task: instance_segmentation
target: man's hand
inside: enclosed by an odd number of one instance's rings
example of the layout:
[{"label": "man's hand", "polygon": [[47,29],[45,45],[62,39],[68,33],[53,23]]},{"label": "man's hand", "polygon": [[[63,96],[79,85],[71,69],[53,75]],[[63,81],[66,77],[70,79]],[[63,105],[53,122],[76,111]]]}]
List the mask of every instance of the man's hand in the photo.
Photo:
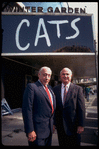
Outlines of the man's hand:
[{"label": "man's hand", "polygon": [[36,131],[31,131],[33,132],[28,133],[28,141],[31,141],[32,142],[36,140],[36,136],[37,136],[35,132]]},{"label": "man's hand", "polygon": [[80,126],[78,126],[77,129],[77,133],[80,134],[84,131],[84,127]]},{"label": "man's hand", "polygon": [[55,128],[56,128],[54,124],[53,126],[53,134],[55,132]]}]

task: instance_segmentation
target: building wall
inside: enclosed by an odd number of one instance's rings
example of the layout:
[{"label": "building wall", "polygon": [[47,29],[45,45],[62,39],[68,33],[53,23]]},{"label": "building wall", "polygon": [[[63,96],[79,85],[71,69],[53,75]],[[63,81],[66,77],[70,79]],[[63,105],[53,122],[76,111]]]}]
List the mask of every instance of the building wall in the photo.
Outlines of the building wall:
[{"label": "building wall", "polygon": [[32,73],[32,69],[28,67],[17,63],[6,59],[2,59],[2,71],[1,78],[3,83],[2,88],[4,88],[4,97],[7,101],[11,109],[22,107],[22,103],[24,90],[26,85],[25,84],[25,76],[27,75],[31,75]]}]

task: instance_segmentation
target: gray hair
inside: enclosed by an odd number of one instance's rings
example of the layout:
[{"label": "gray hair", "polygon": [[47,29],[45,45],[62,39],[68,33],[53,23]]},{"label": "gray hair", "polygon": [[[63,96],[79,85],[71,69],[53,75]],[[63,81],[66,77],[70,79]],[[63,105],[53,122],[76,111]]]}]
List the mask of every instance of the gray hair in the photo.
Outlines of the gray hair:
[{"label": "gray hair", "polygon": [[49,69],[49,70],[51,73],[52,76],[52,71],[49,67],[45,66],[43,67],[41,67],[39,71],[39,73],[44,69]]},{"label": "gray hair", "polygon": [[63,69],[64,69],[68,70],[71,74],[72,76],[72,71],[68,68],[67,67],[63,68],[60,72],[60,75],[62,73]]}]

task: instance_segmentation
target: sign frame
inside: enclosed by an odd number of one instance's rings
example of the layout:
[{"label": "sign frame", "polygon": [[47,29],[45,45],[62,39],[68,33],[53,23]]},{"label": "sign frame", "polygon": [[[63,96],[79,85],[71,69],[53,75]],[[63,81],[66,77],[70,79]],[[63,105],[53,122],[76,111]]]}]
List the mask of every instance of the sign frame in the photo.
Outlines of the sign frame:
[{"label": "sign frame", "polygon": [[[30,56],[35,55],[95,55],[95,51],[94,42],[93,45],[94,49],[93,47],[94,51],[94,52],[89,53],[91,52],[84,52],[86,53],[82,52],[60,52],[56,53],[52,52],[46,52],[48,53],[44,52],[36,52],[38,53],[33,52],[29,53],[31,52],[20,53],[22,52],[16,53],[1,53],[1,56],[27,56],[32,55]],[[12,15],[24,15],[22,16],[27,15],[28,16],[29,14],[29,16],[33,15],[37,15],[37,16],[41,15],[45,15],[46,16],[47,15],[52,16],[50,15],[58,16],[56,15],[63,16],[91,16],[91,22],[92,20],[93,14],[80,14],[74,13],[76,14],[62,13],[36,13],[32,12],[34,13],[30,12],[26,13],[27,12],[2,12],[2,15],[7,15],[5,16],[9,15],[7,16]],[[92,23],[92,33],[93,39],[94,41],[94,36],[93,21]],[[2,23],[2,20],[1,21]]]}]

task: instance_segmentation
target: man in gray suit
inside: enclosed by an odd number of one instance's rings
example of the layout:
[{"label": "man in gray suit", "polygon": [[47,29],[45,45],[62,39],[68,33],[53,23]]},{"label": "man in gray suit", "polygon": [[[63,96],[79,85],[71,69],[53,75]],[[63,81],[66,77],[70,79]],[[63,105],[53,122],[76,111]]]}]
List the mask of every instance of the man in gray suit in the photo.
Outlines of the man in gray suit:
[{"label": "man in gray suit", "polygon": [[84,127],[85,109],[85,105],[84,101],[83,92],[81,87],[72,83],[71,84],[72,75],[72,71],[68,68],[63,68],[60,73],[60,77],[62,82],[63,83],[59,85],[54,87],[53,89],[56,96],[56,107],[55,118],[57,131],[58,135],[59,145],[61,146],[65,146],[69,147],[73,146],[80,146],[81,137],[80,134],[84,131]]},{"label": "man in gray suit", "polygon": [[51,88],[48,84],[50,80],[52,72],[50,68],[48,67],[42,67],[39,71],[38,75],[39,79],[37,82],[33,83],[29,83],[26,88],[24,93],[23,100],[22,111],[24,123],[24,125],[27,138],[28,136],[29,146],[51,146],[53,128],[53,120],[56,104],[55,100],[55,96]]}]

